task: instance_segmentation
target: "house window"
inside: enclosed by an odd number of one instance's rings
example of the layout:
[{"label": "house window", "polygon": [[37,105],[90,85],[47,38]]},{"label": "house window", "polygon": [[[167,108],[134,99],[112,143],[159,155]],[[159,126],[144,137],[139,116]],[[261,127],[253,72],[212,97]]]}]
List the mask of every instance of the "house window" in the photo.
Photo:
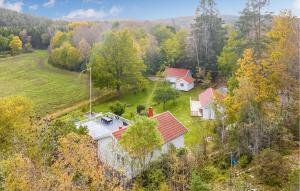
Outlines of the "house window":
[{"label": "house window", "polygon": [[180,83],[180,86],[183,87],[184,87],[184,83]]},{"label": "house window", "polygon": [[202,117],[203,113],[203,109],[199,109],[199,111]]},{"label": "house window", "polygon": [[120,161],[121,157],[118,153],[117,156],[117,161]]}]

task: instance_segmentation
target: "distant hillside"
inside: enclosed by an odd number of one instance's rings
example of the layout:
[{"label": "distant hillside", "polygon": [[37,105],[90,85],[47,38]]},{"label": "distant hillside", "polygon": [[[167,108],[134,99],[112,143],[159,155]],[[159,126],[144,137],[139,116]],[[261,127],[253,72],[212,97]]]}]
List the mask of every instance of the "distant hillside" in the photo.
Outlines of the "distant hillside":
[{"label": "distant hillside", "polygon": [[[123,28],[124,27],[132,28],[135,27],[141,27],[145,29],[146,31],[152,27],[153,26],[159,24],[172,26],[178,29],[181,28],[187,29],[189,30],[194,20],[194,16],[187,16],[183,17],[180,17],[163,19],[149,20],[137,20],[133,19],[123,20],[118,20],[102,21],[98,21],[104,28],[108,28],[111,27],[114,22],[118,22],[119,23],[119,27]],[[229,24],[232,25],[238,20],[238,16],[226,15],[222,15],[224,16],[221,16],[224,21],[225,24]]]},{"label": "distant hillside", "polygon": [[24,27],[33,26],[38,26],[42,24],[47,25],[51,24],[54,22],[50,19],[42,17],[38,17],[26,14],[20,13],[13,11],[1,8],[0,9],[0,26],[5,26],[9,27],[14,26]]},{"label": "distant hillside", "polygon": [[[0,26],[16,27],[24,28],[42,26],[40,25],[49,26],[55,24],[66,25],[68,21],[63,21],[53,20],[49,18],[43,17],[33,16],[28,14],[20,13],[6,9],[0,8]],[[120,27],[141,27],[147,29],[155,25],[160,24],[168,25],[173,26],[176,28],[182,28],[189,29],[194,19],[194,16],[187,16],[181,17],[162,19],[152,20],[138,20],[134,19],[124,20],[118,20],[98,21],[102,26],[104,28],[111,28],[113,22],[119,22]],[[237,21],[238,17],[229,15],[223,15],[222,18],[226,24],[232,24]]]},{"label": "distant hillside", "polygon": [[12,27],[26,28],[37,27],[48,27],[55,24],[56,25],[62,25],[67,23],[68,22],[62,21],[55,21],[49,18],[45,17],[33,16],[29,14],[20,13],[18,12],[6,9],[0,8],[0,28],[1,26]]},{"label": "distant hillside", "polygon": [[[166,19],[152,20],[148,21],[151,23],[162,24],[170,25],[175,27],[186,28],[190,28],[190,27],[194,20],[194,16],[188,16],[184,17],[179,17]],[[221,15],[221,18],[224,20],[225,24],[229,24],[231,25],[235,23],[238,19],[239,18],[238,16],[228,15]]]}]

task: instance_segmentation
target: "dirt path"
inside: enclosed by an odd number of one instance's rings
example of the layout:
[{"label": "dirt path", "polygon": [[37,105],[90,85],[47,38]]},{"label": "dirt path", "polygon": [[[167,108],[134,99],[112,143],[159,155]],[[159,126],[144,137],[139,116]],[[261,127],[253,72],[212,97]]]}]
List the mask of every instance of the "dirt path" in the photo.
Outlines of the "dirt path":
[{"label": "dirt path", "polygon": [[150,103],[151,103],[154,96],[155,90],[156,92],[157,85],[159,81],[155,81],[155,83],[151,92],[147,99],[146,104],[145,103],[146,107],[150,107]]},{"label": "dirt path", "polygon": [[[61,109],[58,110],[45,116],[45,118],[47,118],[54,119],[59,117],[67,113],[75,110],[85,106],[89,105],[89,100],[84,100],[79,102],[78,102],[69,107]],[[115,93],[111,92],[105,94],[97,96],[92,99],[92,103],[94,103],[100,101],[105,101],[114,97],[115,95],[116,97]]]}]

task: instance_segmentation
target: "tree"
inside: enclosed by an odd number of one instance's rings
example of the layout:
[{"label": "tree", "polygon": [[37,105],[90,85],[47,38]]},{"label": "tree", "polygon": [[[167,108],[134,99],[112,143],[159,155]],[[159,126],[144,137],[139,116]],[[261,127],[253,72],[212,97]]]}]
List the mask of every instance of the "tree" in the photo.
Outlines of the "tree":
[{"label": "tree", "polygon": [[136,110],[137,113],[140,114],[147,108],[143,105],[137,105]]},{"label": "tree", "polygon": [[55,177],[56,186],[57,190],[109,190],[114,188],[114,182],[108,184],[105,179],[103,167],[98,163],[97,153],[94,142],[92,140],[88,135],[79,135],[74,133],[69,133],[66,137],[59,139],[58,158],[51,168]]},{"label": "tree", "polygon": [[81,66],[82,62],[80,54],[78,50],[69,43],[67,42],[65,42],[62,46],[53,50],[52,51],[49,56],[49,62],[55,66],[71,70],[75,70],[77,71],[81,69]]},{"label": "tree", "polygon": [[261,152],[255,159],[255,163],[257,166],[255,172],[261,181],[267,184],[267,185],[276,186],[282,187],[287,181],[288,179],[288,175],[287,171],[288,171],[285,160],[283,158],[279,153],[275,151],[270,149],[266,149]]},{"label": "tree", "polygon": [[0,52],[6,51],[8,49],[9,39],[1,35],[0,36]]},{"label": "tree", "polygon": [[82,39],[79,43],[78,50],[84,63],[88,63],[88,59],[90,54],[91,47],[87,42],[85,39]]},{"label": "tree", "polygon": [[126,29],[121,31],[113,31],[108,34],[105,39],[103,43],[97,46],[93,49],[92,54],[90,61],[90,65],[93,69],[92,75],[95,86],[101,88],[114,88],[116,91],[118,96],[120,96],[122,86],[123,87],[128,87],[141,88],[145,83],[144,79],[142,75],[144,68],[143,60],[139,57],[136,45],[130,33]]},{"label": "tree", "polygon": [[52,37],[50,45],[52,49],[58,48],[59,47],[64,44],[64,42],[68,41],[68,35],[66,33],[59,31],[58,32],[57,31],[53,37]]},{"label": "tree", "polygon": [[5,190],[13,191],[14,190],[22,190],[27,191],[34,190],[38,190],[37,185],[38,187],[38,179],[37,175],[38,175],[34,165],[30,159],[20,154],[16,154],[6,160],[0,161],[0,177],[4,179],[0,181],[0,189],[2,188]]},{"label": "tree", "polygon": [[32,51],[31,38],[32,40],[31,36],[27,36],[26,41],[26,42],[23,46],[23,50],[26,52],[31,52]]},{"label": "tree", "polygon": [[157,149],[161,149],[160,148],[163,143],[163,140],[157,128],[157,123],[154,119],[150,119],[144,116],[139,116],[134,119],[134,120],[133,124],[128,128],[122,136],[120,140],[120,144],[130,156],[132,158],[138,161],[139,165],[139,167],[143,170],[145,167],[147,160],[146,162],[147,157],[151,155],[150,153]]},{"label": "tree", "polygon": [[165,108],[165,105],[167,102],[172,100],[174,104],[179,95],[178,91],[170,86],[170,85],[165,82],[165,83],[162,84],[156,89],[154,97],[154,100],[159,103],[162,102],[163,102],[163,108]]},{"label": "tree", "polygon": [[232,76],[238,67],[237,62],[237,60],[241,57],[243,48],[242,50],[243,41],[240,39],[238,39],[238,32],[233,30],[232,30],[229,35],[228,39],[225,45],[222,50],[221,54],[218,57],[217,61],[218,69],[220,76],[228,79],[228,78]]},{"label": "tree", "polygon": [[40,128],[40,133],[38,137],[38,138],[40,142],[39,148],[41,152],[40,153],[43,157],[44,163],[47,165],[51,166],[55,161],[58,157],[59,139],[64,137],[70,133],[74,133],[83,135],[87,134],[87,130],[84,128],[76,128],[74,124],[66,122],[60,120],[56,120],[48,124],[48,123],[43,124]]},{"label": "tree", "polygon": [[161,48],[157,47],[154,44],[151,48],[147,49],[145,54],[144,56],[144,60],[146,67],[147,65],[146,72],[148,74],[156,74],[159,70],[163,69],[164,61],[164,57],[162,53]]},{"label": "tree", "polygon": [[238,64],[240,66],[236,72],[235,77],[238,83],[237,88],[233,90],[233,96],[228,96],[225,100],[226,109],[225,110],[228,121],[239,123],[240,130],[250,131],[250,133],[245,132],[244,136],[252,134],[249,138],[246,148],[250,148],[255,155],[260,150],[269,145],[270,147],[270,142],[265,142],[263,138],[268,131],[268,127],[276,127],[277,120],[267,120],[270,119],[276,119],[272,114],[279,102],[278,92],[276,86],[278,82],[278,78],[272,71],[270,63],[264,60],[256,60],[255,58],[253,49],[246,49],[243,54],[243,58],[239,59]]},{"label": "tree", "polygon": [[186,43],[187,37],[187,32],[183,30],[179,31],[174,35],[170,38],[166,40],[162,43],[162,51],[165,58],[165,65],[170,66],[174,66],[175,62],[176,63],[185,55],[186,47],[187,41]]},{"label": "tree", "polygon": [[28,35],[26,29],[22,29],[24,30],[20,31],[19,36],[22,42],[22,47],[25,47],[26,42],[27,44]]},{"label": "tree", "polygon": [[125,111],[126,104],[121,103],[121,102],[118,101],[116,102],[115,103],[110,105],[110,110],[115,114],[119,116],[121,116]]},{"label": "tree", "polygon": [[190,189],[188,190],[193,191],[208,191],[210,190],[208,186],[202,179],[200,175],[198,175],[195,171],[194,173],[193,171],[190,185]]},{"label": "tree", "polygon": [[298,68],[299,62],[299,22],[297,18],[292,15],[290,11],[284,11],[279,15],[274,17],[272,26],[271,31],[266,34],[270,39],[270,44],[268,45],[269,61],[271,65],[270,69],[271,68],[274,74],[278,79],[276,82],[276,86],[280,95],[285,101],[281,104],[279,111],[280,111],[280,115],[283,119],[282,124],[287,127],[291,129],[293,133],[296,137],[299,137],[298,128],[299,115],[293,115],[299,112],[299,66]]},{"label": "tree", "polygon": [[31,128],[33,131],[34,126],[31,126],[30,121],[30,117],[32,113],[32,106],[31,102],[27,99],[22,97],[7,97],[3,98],[0,98],[0,150],[2,157],[4,157],[12,153],[20,151],[25,151],[24,146],[29,142],[33,140],[27,139],[31,132]]},{"label": "tree", "polygon": [[12,52],[12,54],[17,54],[22,48],[22,42],[18,36],[14,36],[10,42],[9,46]]},{"label": "tree", "polygon": [[240,17],[237,23],[236,22],[236,26],[239,32],[239,37],[246,40],[246,47],[249,48],[253,48],[255,57],[261,58],[261,53],[262,53],[265,46],[265,41],[264,32],[268,30],[268,24],[271,20],[271,15],[266,12],[262,13],[263,8],[267,6],[269,2],[269,0],[248,0],[246,6],[241,13]]},{"label": "tree", "polygon": [[75,47],[79,47],[79,43],[84,39],[89,45],[91,47],[96,43],[102,40],[102,36],[103,36],[101,33],[106,30],[104,27],[99,25],[95,23],[90,23],[87,25],[79,25],[74,28],[69,32],[73,35],[71,37],[72,43]]},{"label": "tree", "polygon": [[41,36],[41,40],[42,44],[46,47],[50,44],[50,37],[48,33],[43,33]]},{"label": "tree", "polygon": [[217,75],[217,55],[219,55],[224,45],[224,39],[226,31],[222,26],[222,19],[218,17],[218,12],[215,6],[215,0],[201,0],[196,12],[196,16],[195,23],[192,24],[192,34],[197,48],[197,52],[195,57],[198,56],[200,66],[206,72],[210,71],[214,80]]},{"label": "tree", "polygon": [[138,29],[130,29],[130,33],[131,33],[133,38],[135,42],[137,42],[138,47],[137,45],[138,51],[140,56],[143,57],[145,56],[147,50],[152,46],[153,42],[153,37],[151,38],[150,36],[144,29],[140,28]]},{"label": "tree", "polygon": [[159,45],[164,42],[168,39],[172,38],[174,36],[175,32],[176,32],[174,28],[166,26],[160,25],[155,25],[152,30],[152,33],[153,35],[156,39]]}]

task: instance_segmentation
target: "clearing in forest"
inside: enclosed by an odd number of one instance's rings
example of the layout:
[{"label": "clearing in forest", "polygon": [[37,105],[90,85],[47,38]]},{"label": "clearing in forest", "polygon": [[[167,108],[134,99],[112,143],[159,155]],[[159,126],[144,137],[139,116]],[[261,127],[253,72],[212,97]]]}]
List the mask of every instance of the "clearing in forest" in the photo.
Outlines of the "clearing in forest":
[{"label": "clearing in forest", "polygon": [[22,54],[14,57],[2,58],[0,60],[0,97],[18,95],[27,97],[32,100],[35,110],[41,115],[61,109],[72,105],[89,97],[88,80],[87,75],[80,75],[76,72],[72,72],[56,68],[48,64],[48,56],[47,51],[41,50],[37,50],[32,53]]}]

